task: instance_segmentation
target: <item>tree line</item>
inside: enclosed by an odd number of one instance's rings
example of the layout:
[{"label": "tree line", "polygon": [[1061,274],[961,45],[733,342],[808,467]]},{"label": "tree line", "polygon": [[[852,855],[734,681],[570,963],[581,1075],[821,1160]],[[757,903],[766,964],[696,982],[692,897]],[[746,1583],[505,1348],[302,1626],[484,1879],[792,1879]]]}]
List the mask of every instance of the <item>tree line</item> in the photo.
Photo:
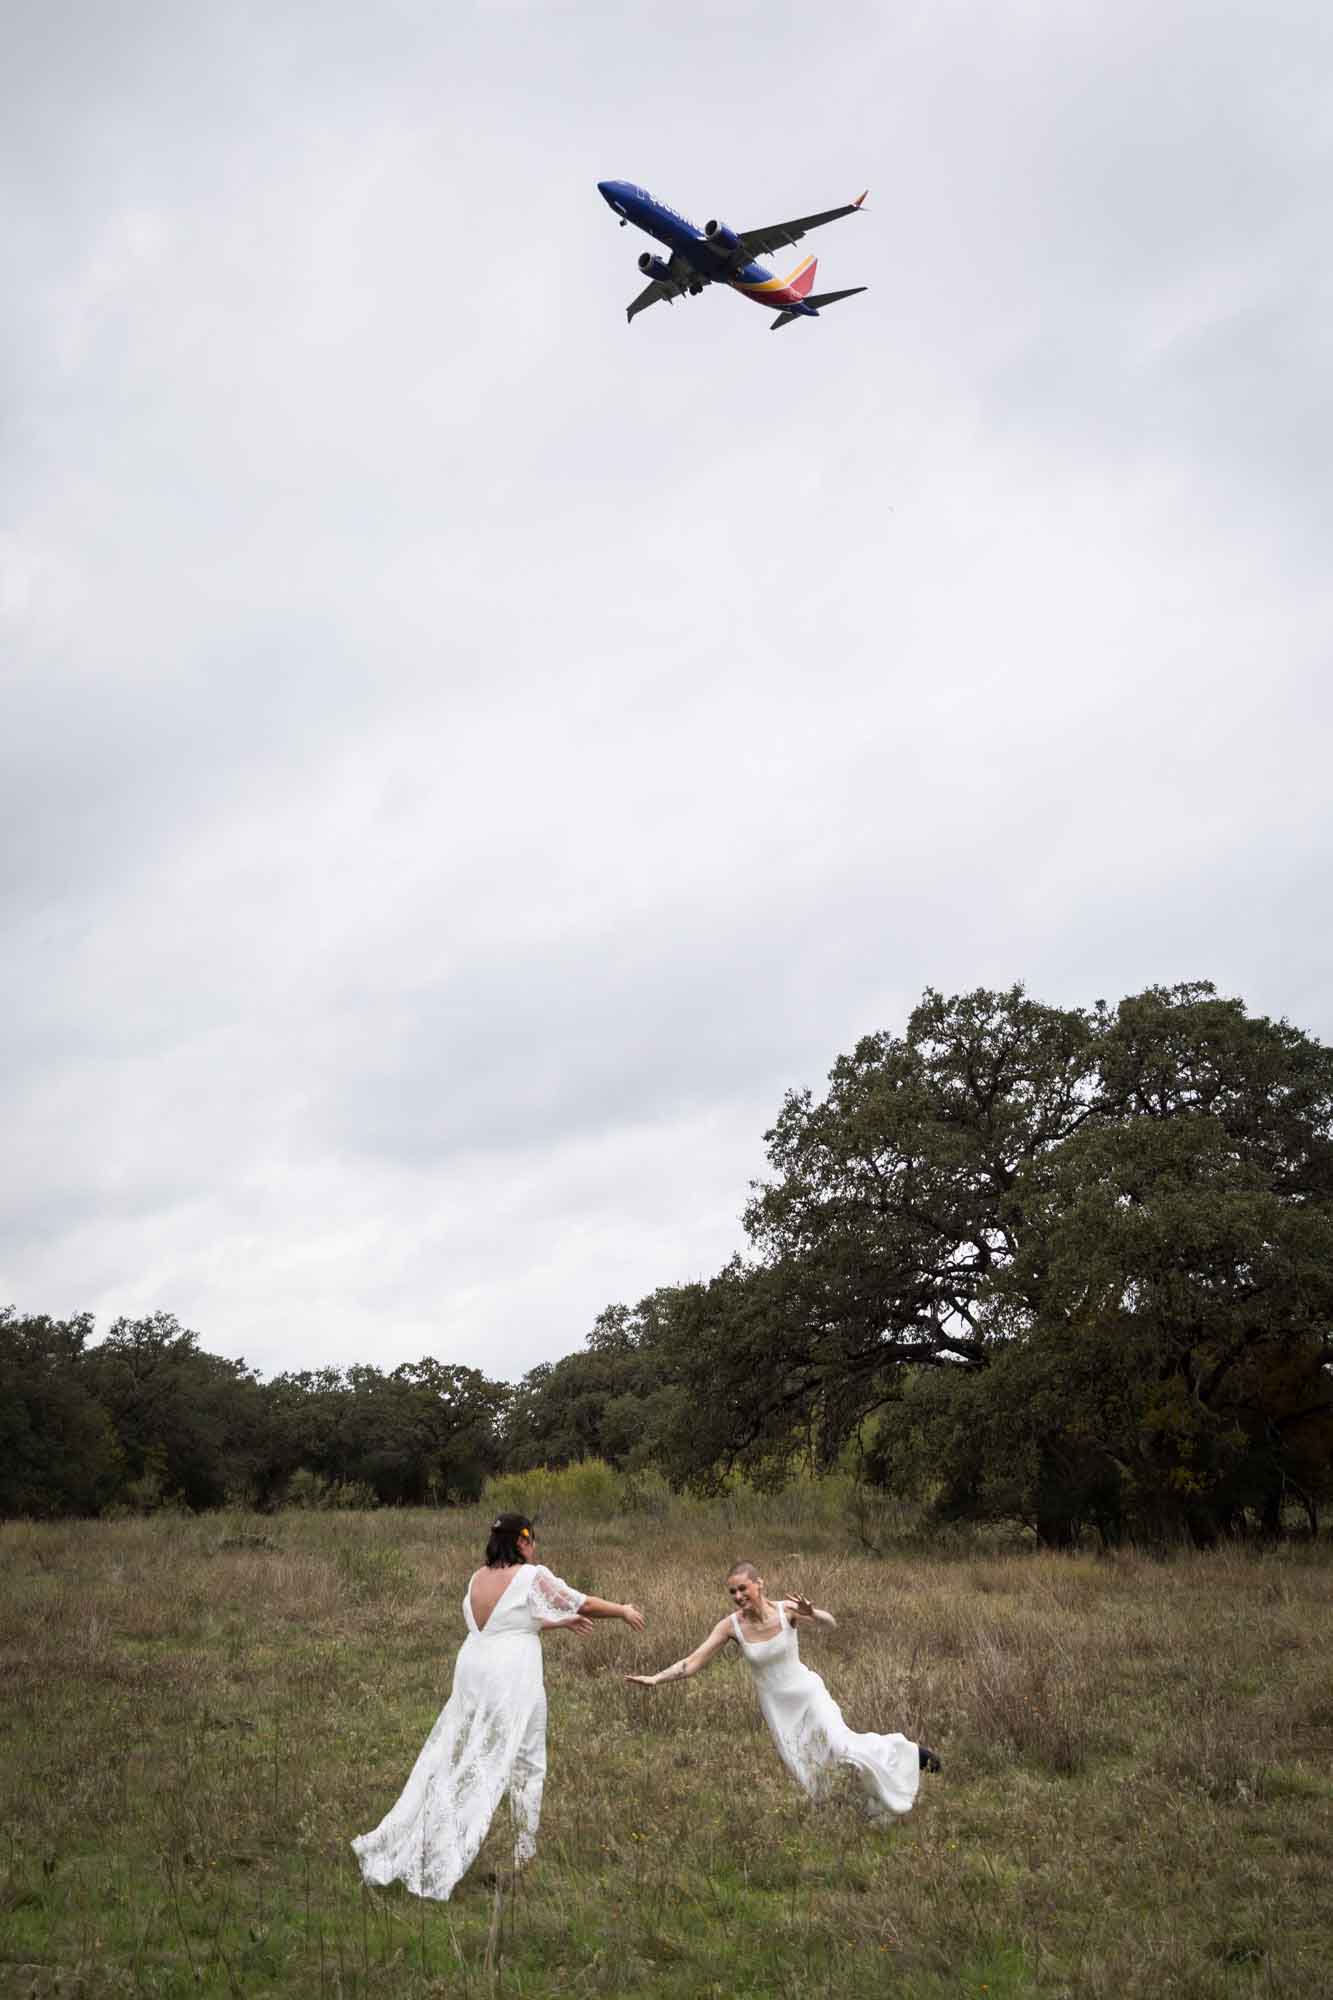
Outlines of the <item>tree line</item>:
[{"label": "tree line", "polygon": [[659,1469],[674,1486],[716,1491],[740,1467],[760,1486],[840,1464],[917,1509],[923,1522],[1020,1521],[1044,1543],[1274,1535],[1297,1519],[1313,1534],[1333,1489],[1333,1049],[1198,982],[1071,1010],[1039,1004],[1022,990],[924,996],[902,1033],[869,1035],[833,1067],[825,1096],[791,1092],[766,1138],[770,1176],[754,1188],[744,1219],[749,1249],[712,1278],[606,1308],[580,1350],[508,1384],[430,1358],[395,1369],[309,1370],[263,1382],[243,1364],[211,1356],[169,1316],[118,1322],[96,1343],[91,1322],[0,1315],[0,1513],[47,1515],[159,1504],[276,1506],[292,1498],[441,1504],[478,1497],[488,1473],[601,1457],[617,1467]]},{"label": "tree line", "polygon": [[266,1382],[244,1363],[211,1354],[169,1314],[116,1321],[95,1345],[90,1315],[64,1320],[0,1313],[0,1515],[48,1517],[179,1506],[198,1511],[230,1503],[268,1509],[296,1499],[308,1504],[441,1504],[478,1498],[487,1476],[503,1463],[502,1425],[513,1391],[471,1369],[427,1358],[386,1371],[368,1365],[281,1374]]}]

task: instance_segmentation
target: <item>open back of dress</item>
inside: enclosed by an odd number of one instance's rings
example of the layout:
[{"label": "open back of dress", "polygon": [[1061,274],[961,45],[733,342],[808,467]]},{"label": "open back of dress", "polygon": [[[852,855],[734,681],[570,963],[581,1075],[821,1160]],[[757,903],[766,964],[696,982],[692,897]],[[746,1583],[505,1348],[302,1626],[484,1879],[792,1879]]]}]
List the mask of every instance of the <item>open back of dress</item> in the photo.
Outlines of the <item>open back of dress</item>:
[{"label": "open back of dress", "polygon": [[518,1567],[483,1626],[479,1626],[471,1605],[471,1580],[462,1604],[467,1635],[457,1656],[452,1692],[418,1757],[400,1798],[376,1830],[351,1842],[366,1880],[380,1885],[401,1879],[414,1893],[444,1901],[477,1854],[500,1800],[509,1791],[517,1825],[515,1861],[529,1859],[533,1850],[545,1768],[545,1700],[539,1632],[547,1626],[563,1624],[576,1616],[584,1598],[540,1564]]}]

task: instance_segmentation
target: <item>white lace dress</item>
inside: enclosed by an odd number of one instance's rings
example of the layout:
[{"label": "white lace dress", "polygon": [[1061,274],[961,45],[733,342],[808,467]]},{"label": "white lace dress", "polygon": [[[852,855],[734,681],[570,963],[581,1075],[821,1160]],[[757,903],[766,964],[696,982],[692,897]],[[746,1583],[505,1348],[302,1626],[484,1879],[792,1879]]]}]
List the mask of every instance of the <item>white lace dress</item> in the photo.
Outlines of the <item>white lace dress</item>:
[{"label": "white lace dress", "polygon": [[518,1567],[482,1629],[473,1615],[469,1590],[462,1603],[467,1635],[456,1659],[452,1692],[420,1752],[400,1798],[375,1830],[352,1841],[364,1878],[375,1885],[400,1880],[416,1895],[445,1901],[476,1856],[501,1799],[508,1790],[515,1824],[515,1864],[534,1854],[545,1772],[545,1705],[540,1630],[570,1622],[585,1599],[541,1564]]},{"label": "white lace dress", "polygon": [[900,1734],[856,1733],[849,1729],[821,1677],[800,1660],[797,1633],[784,1604],[778,1604],[779,1632],[754,1644],[746,1639],[739,1616],[732,1614],[732,1626],[754,1680],[762,1712],[784,1764],[810,1797],[817,1799],[825,1793],[840,1766],[857,1770],[872,1817],[907,1813],[913,1805],[920,1783],[919,1746]]}]

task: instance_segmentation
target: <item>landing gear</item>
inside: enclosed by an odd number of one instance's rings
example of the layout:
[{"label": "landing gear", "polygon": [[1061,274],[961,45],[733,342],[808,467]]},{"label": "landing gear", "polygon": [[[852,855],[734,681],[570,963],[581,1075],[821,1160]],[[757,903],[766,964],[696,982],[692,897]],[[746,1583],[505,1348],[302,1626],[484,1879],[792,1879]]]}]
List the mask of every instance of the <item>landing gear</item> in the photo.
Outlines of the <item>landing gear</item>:
[{"label": "landing gear", "polygon": [[702,283],[695,282],[690,284],[687,289],[690,296],[697,296],[701,295],[703,288]]}]

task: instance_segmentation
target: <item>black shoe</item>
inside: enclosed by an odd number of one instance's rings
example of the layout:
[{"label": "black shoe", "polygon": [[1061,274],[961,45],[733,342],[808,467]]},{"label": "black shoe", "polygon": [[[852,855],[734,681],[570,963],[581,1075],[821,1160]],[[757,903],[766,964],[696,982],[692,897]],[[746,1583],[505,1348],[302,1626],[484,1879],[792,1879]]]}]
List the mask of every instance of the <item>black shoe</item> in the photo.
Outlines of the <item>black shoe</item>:
[{"label": "black shoe", "polygon": [[919,1766],[920,1770],[931,1773],[939,1773],[942,1768],[941,1761],[937,1753],[924,1744],[919,1746]]}]

